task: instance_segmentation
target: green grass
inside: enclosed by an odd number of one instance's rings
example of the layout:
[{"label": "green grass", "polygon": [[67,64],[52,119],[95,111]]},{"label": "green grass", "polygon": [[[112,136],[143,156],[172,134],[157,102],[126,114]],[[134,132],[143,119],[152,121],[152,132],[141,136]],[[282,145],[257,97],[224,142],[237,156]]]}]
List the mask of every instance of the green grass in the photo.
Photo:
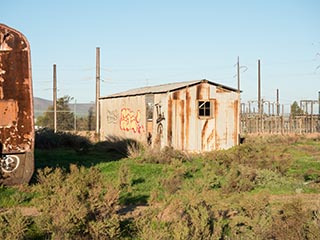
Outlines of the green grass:
[{"label": "green grass", "polygon": [[3,208],[7,208],[17,206],[25,206],[30,205],[31,200],[35,197],[36,194],[29,192],[21,190],[15,187],[8,187],[0,186],[0,209]]},{"label": "green grass", "polygon": [[[74,205],[69,203],[65,206],[66,193],[76,193],[80,189],[88,188],[88,193],[83,192],[82,200],[87,207],[89,196],[99,196],[107,188],[114,186],[114,190],[109,196],[114,197],[115,210],[134,209],[141,210],[126,216],[121,215],[120,226],[124,239],[164,238],[176,228],[178,233],[202,226],[213,220],[217,232],[221,230],[226,238],[221,237],[216,239],[232,239],[232,231],[243,230],[254,235],[239,235],[239,239],[253,239],[261,226],[259,216],[271,222],[278,220],[277,225],[265,225],[273,231],[275,226],[282,226],[288,222],[283,222],[281,212],[293,198],[300,197],[307,208],[314,204],[320,191],[320,140],[301,138],[291,139],[281,136],[265,138],[261,136],[250,139],[243,145],[226,150],[188,156],[180,152],[167,149],[161,152],[150,152],[146,149],[134,153],[135,157],[126,157],[124,152],[126,142],[122,140],[121,145],[114,143],[101,143],[97,145],[93,144],[83,152],[73,147],[59,147],[48,149],[43,148],[35,150],[36,170],[42,170],[47,167],[54,168],[62,168],[66,170],[39,175],[42,183],[37,182],[37,172],[29,186],[0,188],[0,208],[13,208],[17,206],[34,206],[40,209],[48,202],[49,197],[43,197],[54,186],[56,190],[55,195],[50,195],[52,205],[47,209],[49,214],[52,208],[62,209],[61,215],[68,217],[65,207]],[[34,220],[34,226],[29,227],[28,239],[38,239],[46,236]],[[310,220],[314,215],[301,214],[293,217],[299,224]],[[90,198],[94,206],[104,206],[106,199],[96,202],[98,198]],[[79,172],[71,164],[85,166]],[[76,188],[87,180],[88,185]],[[300,206],[289,203],[295,209]],[[267,239],[262,234],[259,239]],[[292,230],[298,227],[290,226]],[[61,179],[66,179],[62,184]]]},{"label": "green grass", "polygon": [[288,171],[288,176],[291,176],[303,179],[305,174],[309,171],[311,170],[316,171],[320,171],[320,142],[310,139],[306,140],[303,140],[299,142],[290,148],[290,152],[293,157],[293,162],[289,170]]},{"label": "green grass", "polygon": [[125,164],[128,168],[129,172],[129,185],[127,189],[122,190],[120,195],[121,203],[126,204],[146,204],[152,190],[157,187],[161,179],[166,177],[165,174],[165,165],[160,164],[146,163],[140,163],[135,159],[124,159],[120,161],[107,162],[99,163],[97,166],[102,172],[104,174],[106,181],[108,181],[115,185],[119,184],[119,170],[121,165]]},{"label": "green grass", "polygon": [[[169,164],[148,163],[142,162],[140,158],[124,158],[117,152],[113,151],[105,152],[100,147],[99,151],[90,151],[84,154],[80,154],[71,149],[43,150],[36,150],[36,163],[37,168],[52,167],[62,167],[67,169],[70,163],[89,167],[95,165],[101,170],[108,182],[115,186],[119,185],[119,170],[124,164],[128,169],[129,186],[121,190],[120,195],[121,204],[146,204],[153,192],[157,192],[159,200],[165,198],[165,190],[163,184],[164,179],[169,179],[177,175],[181,175],[182,182],[180,187],[181,191],[186,191],[190,190],[199,192],[205,189],[209,191],[220,191],[219,184],[225,184],[228,180],[226,176],[228,171],[211,159],[205,158],[199,155],[193,156],[190,161],[183,161],[175,160]],[[319,188],[309,185],[304,185],[304,174],[311,169],[320,170],[320,162],[314,155],[319,155],[320,149],[320,143],[311,139],[306,140],[304,139],[295,143],[284,146],[286,151],[292,158],[292,163],[283,177],[279,177],[275,180],[267,180],[267,184],[255,187],[251,192],[256,193],[263,191],[267,191],[271,194],[293,194],[299,191],[306,193],[319,193]],[[274,153],[265,155],[260,151],[250,153],[251,158],[253,153],[262,158],[268,155],[274,157],[283,152],[278,143],[273,143],[269,141],[268,148],[263,143],[259,143],[262,147],[261,148]],[[235,151],[234,149],[230,149],[227,154]],[[221,171],[217,173],[219,167]]]},{"label": "green grass", "polygon": [[[182,191],[200,191],[204,190],[213,191],[221,191],[221,185],[227,184],[228,170],[224,166],[210,158],[203,157],[202,155],[196,155],[187,161],[174,160],[167,164],[152,163],[144,162],[139,158],[123,158],[123,154],[112,150],[105,151],[102,147],[96,148],[93,147],[86,152],[78,152],[73,149],[67,148],[47,149],[36,149],[35,156],[36,169],[42,169],[46,167],[60,167],[68,170],[71,163],[87,167],[94,166],[99,168],[108,182],[115,186],[119,186],[119,170],[124,164],[128,169],[128,187],[121,189],[120,198],[122,204],[145,204],[150,200],[150,196],[156,191],[160,200],[165,197],[165,185],[176,183],[170,183],[170,179],[176,178],[180,178],[182,182],[179,188]],[[263,191],[267,191],[271,194],[290,194],[301,190],[305,193],[320,193],[320,188],[316,185],[309,185],[303,184],[305,180],[304,178],[306,173],[311,170],[320,172],[320,142],[312,139],[303,139],[294,143],[285,145],[286,151],[292,158],[292,162],[290,166],[283,177],[274,177],[278,180],[270,179],[262,186],[256,186],[252,191],[253,193]],[[6,207],[24,204],[28,204],[33,195],[22,191],[16,188],[6,187],[0,188],[0,207]],[[269,156],[277,156],[277,152],[283,152],[279,147],[279,142],[273,143],[269,141],[267,149],[263,142],[259,143],[262,147],[257,147],[275,154]],[[252,157],[262,158],[266,156],[259,151],[247,153]],[[224,152],[230,157],[235,151],[236,148]],[[36,183],[36,173],[31,183]]]},{"label": "green grass", "polygon": [[18,191],[14,188],[10,187],[1,187],[0,190],[0,208],[14,206],[15,203],[16,205],[16,202],[12,200],[13,195]]}]

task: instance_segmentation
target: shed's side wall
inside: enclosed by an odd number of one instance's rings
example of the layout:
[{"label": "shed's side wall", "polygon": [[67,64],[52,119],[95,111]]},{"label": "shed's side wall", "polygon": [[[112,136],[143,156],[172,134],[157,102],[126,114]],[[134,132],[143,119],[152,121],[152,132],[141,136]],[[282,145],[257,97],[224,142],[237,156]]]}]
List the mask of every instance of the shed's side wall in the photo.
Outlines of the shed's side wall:
[{"label": "shed's side wall", "polygon": [[135,97],[116,98],[108,99],[104,99],[100,100],[101,108],[101,121],[100,136],[100,140],[105,140],[110,137],[126,138],[135,139],[142,142],[146,142],[147,127],[146,122],[146,115],[145,96],[133,96]]},{"label": "shed's side wall", "polygon": [[216,137],[215,149],[226,149],[236,145],[238,142],[238,136],[239,132],[238,123],[238,114],[239,110],[238,101],[238,93],[227,91],[229,92],[217,90],[217,94],[216,113],[216,128],[217,132]]}]

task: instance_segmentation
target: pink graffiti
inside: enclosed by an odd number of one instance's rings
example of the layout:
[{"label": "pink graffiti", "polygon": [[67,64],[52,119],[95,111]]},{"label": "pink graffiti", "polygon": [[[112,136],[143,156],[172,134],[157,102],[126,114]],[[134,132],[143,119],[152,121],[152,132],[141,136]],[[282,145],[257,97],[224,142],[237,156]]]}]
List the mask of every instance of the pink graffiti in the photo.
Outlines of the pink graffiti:
[{"label": "pink graffiti", "polygon": [[144,126],[140,124],[141,118],[141,114],[139,109],[135,115],[134,112],[128,108],[124,108],[121,110],[120,119],[120,129],[124,131],[128,131],[132,130],[135,133],[142,133],[144,130]]}]

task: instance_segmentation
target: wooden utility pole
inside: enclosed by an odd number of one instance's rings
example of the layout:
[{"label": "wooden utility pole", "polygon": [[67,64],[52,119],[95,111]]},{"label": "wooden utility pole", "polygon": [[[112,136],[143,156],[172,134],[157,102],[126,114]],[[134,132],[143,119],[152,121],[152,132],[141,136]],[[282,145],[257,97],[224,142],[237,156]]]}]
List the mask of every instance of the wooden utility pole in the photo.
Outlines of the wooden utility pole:
[{"label": "wooden utility pole", "polygon": [[54,64],[53,67],[53,104],[54,116],[53,120],[54,130],[55,134],[57,131],[57,79],[56,68],[56,64]]},{"label": "wooden utility pole", "polygon": [[98,47],[96,47],[96,133],[98,136],[99,139],[100,129],[100,107],[99,103],[100,93],[100,48]]},{"label": "wooden utility pole", "polygon": [[77,130],[77,117],[76,108],[77,102],[75,98],[74,109],[74,129],[75,133]]},{"label": "wooden utility pole", "polygon": [[318,93],[318,126],[317,124],[318,128],[318,132],[320,132],[320,90]]},{"label": "wooden utility pole", "polygon": [[258,129],[259,127],[258,131],[259,133],[262,129],[262,119],[261,102],[261,81],[260,64],[260,58],[258,61],[258,112],[259,120]]},{"label": "wooden utility pole", "polygon": [[318,93],[318,113],[320,119],[320,90]]},{"label": "wooden utility pole", "polygon": [[279,89],[277,89],[276,92],[276,102],[277,116],[281,115],[280,114],[280,110],[279,99]]},{"label": "wooden utility pole", "polygon": [[239,57],[238,55],[237,62],[237,85],[238,101],[238,114],[237,118],[238,124],[237,123],[238,131],[238,136],[237,143],[239,146],[240,142],[240,138],[241,126],[241,121],[240,114],[241,116],[240,103],[241,105],[240,100],[241,102],[240,95],[240,68]]},{"label": "wooden utility pole", "polygon": [[237,62],[237,88],[239,95],[240,93],[240,68],[239,57],[238,55]]},{"label": "wooden utility pole", "polygon": [[260,67],[260,60],[258,60],[258,113],[261,114],[261,82]]}]

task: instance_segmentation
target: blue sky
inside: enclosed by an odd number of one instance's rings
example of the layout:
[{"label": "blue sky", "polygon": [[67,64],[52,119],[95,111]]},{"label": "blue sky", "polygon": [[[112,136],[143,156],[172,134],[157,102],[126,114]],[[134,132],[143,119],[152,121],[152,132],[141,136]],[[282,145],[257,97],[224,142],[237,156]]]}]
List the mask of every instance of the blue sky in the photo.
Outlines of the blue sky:
[{"label": "blue sky", "polygon": [[204,78],[236,88],[237,84],[235,64],[239,55],[241,65],[249,68],[241,76],[242,102],[257,99],[257,60],[261,60],[262,98],[275,102],[277,87],[280,91],[280,101],[288,107],[294,100],[309,99],[317,99],[320,86],[320,1],[316,0],[276,0],[210,1],[170,0],[155,1],[137,0],[100,1],[94,0],[87,1],[71,0],[40,1],[34,0],[12,0],[3,2],[1,7],[0,22],[19,30],[28,38],[31,46],[32,70],[35,96],[52,100],[52,65],[57,64],[59,97],[66,95],[72,96],[79,102],[95,101],[95,47],[101,47],[101,96],[141,86],[200,79]]}]

